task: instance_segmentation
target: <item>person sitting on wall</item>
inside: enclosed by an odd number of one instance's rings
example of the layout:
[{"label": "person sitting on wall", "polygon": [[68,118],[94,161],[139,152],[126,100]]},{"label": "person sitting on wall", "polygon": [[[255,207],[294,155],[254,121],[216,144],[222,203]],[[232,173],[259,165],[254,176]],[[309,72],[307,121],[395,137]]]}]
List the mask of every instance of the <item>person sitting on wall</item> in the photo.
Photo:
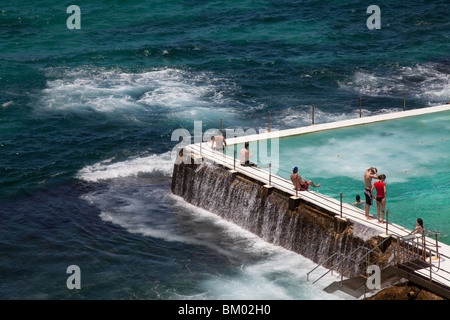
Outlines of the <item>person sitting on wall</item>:
[{"label": "person sitting on wall", "polygon": [[248,147],[249,149],[249,142],[245,142],[244,148],[241,149],[239,153],[240,160],[240,164],[243,166],[250,166],[254,167],[258,166],[256,164],[249,161],[249,158],[253,158],[253,152],[251,149],[249,153]]},{"label": "person sitting on wall", "polygon": [[423,220],[420,218],[418,218],[416,222],[416,226],[414,231],[411,233],[416,234],[424,233],[425,231],[425,229],[423,225]]},{"label": "person sitting on wall", "polygon": [[293,169],[293,173],[291,176],[291,180],[294,186],[294,189],[298,191],[304,191],[308,190],[309,186],[315,187],[319,187],[321,186],[320,182],[317,186],[312,180],[303,180],[299,174],[298,173],[298,167],[294,167]]}]

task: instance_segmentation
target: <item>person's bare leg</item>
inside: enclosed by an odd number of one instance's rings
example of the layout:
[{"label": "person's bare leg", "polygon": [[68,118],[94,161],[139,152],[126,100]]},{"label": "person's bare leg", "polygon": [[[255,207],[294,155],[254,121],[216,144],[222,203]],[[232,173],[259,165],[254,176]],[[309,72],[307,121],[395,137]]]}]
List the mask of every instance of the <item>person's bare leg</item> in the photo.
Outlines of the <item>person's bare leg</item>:
[{"label": "person's bare leg", "polygon": [[377,206],[377,215],[378,223],[381,223],[380,216],[380,208],[381,204],[380,201],[376,200],[377,204],[376,202]]},{"label": "person's bare leg", "polygon": [[382,219],[382,223],[385,223],[385,212],[386,198],[384,198],[381,203],[381,207]]},{"label": "person's bare leg", "polygon": [[308,184],[313,187],[319,187],[322,185],[320,183],[317,185],[316,186],[312,180],[311,180],[307,182],[309,183]]},{"label": "person's bare leg", "polygon": [[365,206],[365,211],[366,219],[370,220],[372,219],[369,214],[370,212],[370,205],[366,203]]}]

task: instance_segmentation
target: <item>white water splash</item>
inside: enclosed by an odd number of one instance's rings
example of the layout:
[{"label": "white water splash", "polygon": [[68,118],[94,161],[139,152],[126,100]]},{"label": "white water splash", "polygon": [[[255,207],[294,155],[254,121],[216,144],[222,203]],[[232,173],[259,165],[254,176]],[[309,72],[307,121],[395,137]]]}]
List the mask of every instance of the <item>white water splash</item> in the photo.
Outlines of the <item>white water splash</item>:
[{"label": "white water splash", "polygon": [[422,65],[417,64],[413,66],[393,67],[393,70],[357,71],[349,80],[338,82],[340,88],[346,91],[356,91],[360,96],[379,97],[396,97],[403,98],[403,93],[406,90],[408,96],[413,96],[414,98],[426,100],[431,104],[440,104],[444,103],[450,99],[450,70],[444,65],[436,63],[427,63]]},{"label": "white water splash", "polygon": [[52,68],[44,69],[48,78],[46,87],[40,94],[36,108],[46,111],[51,110],[77,112],[92,112],[117,115],[131,119],[152,115],[158,117],[176,115],[187,119],[196,118],[232,118],[234,110],[227,105],[235,103],[224,97],[224,91],[234,90],[234,84],[225,79],[218,78],[214,74],[173,68],[165,68],[146,70],[137,72],[125,71],[118,68],[111,69],[84,66],[75,69],[59,68]]},{"label": "white water splash", "polygon": [[162,154],[154,154],[147,156],[133,158],[119,162],[115,162],[111,159],[107,160],[91,165],[85,167],[78,172],[77,177],[82,180],[92,182],[97,182],[102,180],[106,180],[129,177],[131,176],[135,177],[142,173],[160,173],[166,176],[170,176],[172,172],[173,168],[172,152],[167,152]]}]

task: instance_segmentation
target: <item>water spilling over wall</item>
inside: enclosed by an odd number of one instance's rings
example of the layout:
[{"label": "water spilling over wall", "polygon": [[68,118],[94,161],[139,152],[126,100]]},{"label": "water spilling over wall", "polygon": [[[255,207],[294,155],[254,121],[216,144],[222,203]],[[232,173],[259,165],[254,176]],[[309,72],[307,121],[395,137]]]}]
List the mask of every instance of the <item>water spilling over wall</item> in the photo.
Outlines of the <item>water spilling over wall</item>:
[{"label": "water spilling over wall", "polygon": [[[208,210],[231,222],[236,224],[257,235],[266,241],[295,252],[317,263],[322,262],[336,252],[348,254],[360,246],[372,248],[377,245],[377,237],[372,231],[358,224],[347,221],[343,222],[336,218],[334,214],[312,204],[302,201],[294,208],[289,206],[289,199],[291,195],[274,188],[268,189],[260,182],[237,173],[232,173],[227,169],[215,164],[202,162],[202,164],[174,164],[171,189],[173,193],[182,197],[188,202],[194,205]],[[355,264],[347,260],[344,264],[344,269],[349,269],[343,274],[347,276],[361,273],[364,264]],[[338,256],[324,266],[329,267],[338,262]],[[361,249],[355,258],[362,257],[366,252]]]}]

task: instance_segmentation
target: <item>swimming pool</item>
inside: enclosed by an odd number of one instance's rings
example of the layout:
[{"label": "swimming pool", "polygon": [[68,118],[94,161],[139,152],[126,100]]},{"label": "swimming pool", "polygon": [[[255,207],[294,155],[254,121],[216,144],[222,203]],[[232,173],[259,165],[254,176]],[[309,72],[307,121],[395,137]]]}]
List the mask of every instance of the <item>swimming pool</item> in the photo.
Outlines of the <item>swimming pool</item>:
[{"label": "swimming pool", "polygon": [[[450,163],[449,159],[450,149],[450,111],[440,112],[329,130],[279,138],[277,149],[278,159],[278,167],[271,170],[284,178],[289,179],[293,165],[299,167],[299,173],[304,178],[321,184],[321,188],[312,188],[316,191],[339,199],[339,193],[343,192],[343,201],[353,203],[357,194],[364,200],[364,187],[363,176],[365,171],[372,166],[377,168],[379,173],[387,175],[387,201],[386,208],[390,213],[388,221],[413,229],[417,218],[422,218],[426,229],[441,231],[439,240],[445,243],[450,243],[450,239],[446,237],[450,232]],[[271,144],[266,141],[253,142],[254,153],[259,155],[266,144],[270,154]],[[371,215],[376,215],[376,203],[371,208]],[[264,166],[264,161],[258,161],[259,165]],[[237,145],[237,151],[242,146]]]}]

